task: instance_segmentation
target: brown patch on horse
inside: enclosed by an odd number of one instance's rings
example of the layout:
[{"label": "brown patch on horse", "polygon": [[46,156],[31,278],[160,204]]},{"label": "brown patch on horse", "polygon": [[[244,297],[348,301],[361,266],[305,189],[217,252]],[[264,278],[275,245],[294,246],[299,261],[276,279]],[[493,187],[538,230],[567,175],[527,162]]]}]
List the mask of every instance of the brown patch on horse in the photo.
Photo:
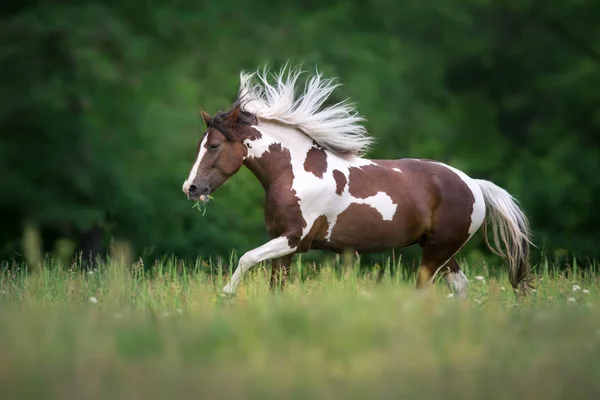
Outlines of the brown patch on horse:
[{"label": "brown patch on horse", "polygon": [[383,221],[378,211],[369,205],[365,204],[351,203],[343,212],[338,215],[336,222],[333,228],[331,237],[326,247],[340,251],[347,249],[351,249],[363,253],[367,253],[378,252],[408,244],[411,240],[409,235],[405,235],[400,232],[397,225],[392,221]]},{"label": "brown patch on horse", "polygon": [[322,215],[316,219],[311,228],[305,237],[301,241],[297,251],[302,252],[308,251],[312,247],[313,241],[322,241],[326,238],[329,228],[329,222],[326,216]]},{"label": "brown patch on horse", "polygon": [[[363,253],[377,252],[392,248],[396,248],[418,243],[435,248],[430,254],[448,255],[443,262],[452,256],[467,240],[474,200],[471,191],[461,178],[448,168],[431,162],[411,159],[375,161],[375,164],[356,168],[350,168],[348,180],[349,191],[352,196],[363,199],[384,191],[397,206],[392,221],[384,220],[379,212],[370,205],[353,203],[338,216],[332,231],[330,243],[320,245],[332,249],[351,248]],[[404,174],[399,174],[391,168],[401,168]]]},{"label": "brown patch on horse", "polygon": [[[431,277],[459,251],[469,238],[468,232],[471,222],[471,217],[475,200],[471,191],[463,180],[451,170],[434,162],[423,160],[424,164],[431,168],[434,174],[434,180],[439,192],[439,204],[435,207],[432,219],[432,228],[425,239],[421,244],[423,251],[421,270]],[[422,287],[425,283],[422,279],[417,281],[417,286]]]},{"label": "brown patch on horse", "polygon": [[341,196],[343,192],[347,182],[346,176],[340,171],[336,169],[336,170],[333,171],[333,176],[336,183],[336,194],[340,195]]},{"label": "brown patch on horse", "polygon": [[284,236],[288,238],[290,247],[295,247],[299,244],[303,230],[307,224],[302,214],[297,195],[292,186],[294,178],[289,150],[283,147],[278,143],[273,143],[260,158],[249,158],[244,161],[245,165],[255,174],[265,191],[265,219],[269,235],[274,238]]},{"label": "brown patch on horse", "polygon": [[323,176],[327,169],[327,154],[323,147],[322,147],[315,142],[314,141],[312,146],[307,153],[304,164],[304,168],[307,172],[311,172],[319,178],[323,178]]}]

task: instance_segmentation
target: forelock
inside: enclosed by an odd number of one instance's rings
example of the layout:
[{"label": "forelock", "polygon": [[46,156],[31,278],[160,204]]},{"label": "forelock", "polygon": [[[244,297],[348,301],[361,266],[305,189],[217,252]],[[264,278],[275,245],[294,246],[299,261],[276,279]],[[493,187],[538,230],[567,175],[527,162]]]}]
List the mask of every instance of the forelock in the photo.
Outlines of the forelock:
[{"label": "forelock", "polygon": [[233,110],[227,112],[219,111],[212,119],[209,125],[209,128],[214,128],[220,132],[229,140],[236,141],[243,140],[244,136],[243,128],[249,126],[256,125],[258,121],[255,115],[247,111],[239,110],[235,123],[231,123],[230,116]]}]

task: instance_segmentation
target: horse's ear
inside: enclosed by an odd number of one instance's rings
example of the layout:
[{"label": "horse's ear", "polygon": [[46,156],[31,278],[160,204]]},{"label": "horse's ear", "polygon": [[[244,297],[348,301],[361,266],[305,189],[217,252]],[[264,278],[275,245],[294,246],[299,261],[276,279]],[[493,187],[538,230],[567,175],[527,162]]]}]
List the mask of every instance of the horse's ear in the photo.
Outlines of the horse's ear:
[{"label": "horse's ear", "polygon": [[240,109],[240,105],[238,104],[237,104],[234,109],[230,112],[227,118],[228,123],[231,125],[236,125],[238,122]]},{"label": "horse's ear", "polygon": [[200,109],[200,112],[203,119],[207,127],[209,126],[212,120],[212,117],[202,109]]}]

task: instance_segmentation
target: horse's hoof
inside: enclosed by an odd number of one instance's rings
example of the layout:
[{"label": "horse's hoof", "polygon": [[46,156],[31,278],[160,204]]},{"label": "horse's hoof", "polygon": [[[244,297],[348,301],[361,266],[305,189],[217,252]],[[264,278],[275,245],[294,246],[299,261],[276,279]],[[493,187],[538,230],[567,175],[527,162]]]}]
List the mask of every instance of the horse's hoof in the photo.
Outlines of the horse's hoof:
[{"label": "horse's hoof", "polygon": [[226,285],[223,289],[221,295],[223,297],[233,297],[235,294],[235,289],[233,289],[230,285]]}]

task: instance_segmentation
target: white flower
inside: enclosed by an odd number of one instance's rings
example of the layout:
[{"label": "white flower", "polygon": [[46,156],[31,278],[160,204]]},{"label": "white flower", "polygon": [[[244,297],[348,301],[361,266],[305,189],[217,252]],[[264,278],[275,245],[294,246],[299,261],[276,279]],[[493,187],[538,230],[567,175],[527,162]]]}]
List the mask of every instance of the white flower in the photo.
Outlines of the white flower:
[{"label": "white flower", "polygon": [[95,297],[93,296],[89,298],[89,301],[94,304],[97,304],[98,303],[98,299]]},{"label": "white flower", "polygon": [[478,276],[480,275],[476,276],[475,275],[475,279],[481,281],[485,280],[484,279],[484,277],[482,276]]},{"label": "white flower", "polygon": [[537,289],[532,289],[532,291],[531,289],[532,293],[536,293],[537,291]]},{"label": "white flower", "polygon": [[569,302],[576,302],[576,299],[572,297],[570,297],[566,300]]},{"label": "white flower", "polygon": [[94,273],[94,271],[93,270],[89,270],[88,273],[88,275],[93,275]]},{"label": "white flower", "polygon": [[454,294],[452,293],[450,293],[445,297],[449,298],[453,298],[454,296]]},{"label": "white flower", "polygon": [[583,289],[582,292],[587,295],[590,293],[588,289]]},{"label": "white flower", "polygon": [[503,292],[505,292],[506,288],[505,290],[505,287],[500,287],[500,290]]},{"label": "white flower", "polygon": [[573,292],[581,290],[581,287],[578,285],[573,285],[572,287],[572,291],[575,291]]}]

